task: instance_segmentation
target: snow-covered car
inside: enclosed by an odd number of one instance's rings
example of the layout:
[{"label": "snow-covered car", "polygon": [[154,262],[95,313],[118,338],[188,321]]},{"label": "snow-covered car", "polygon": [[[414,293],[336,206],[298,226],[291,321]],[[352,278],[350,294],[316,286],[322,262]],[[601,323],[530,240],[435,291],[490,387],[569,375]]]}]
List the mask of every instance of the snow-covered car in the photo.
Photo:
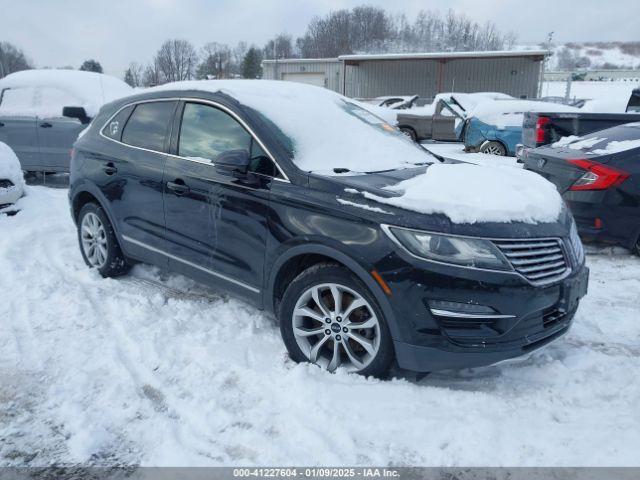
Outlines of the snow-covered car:
[{"label": "snow-covered car", "polygon": [[10,147],[4,143],[0,141],[0,214],[13,211],[12,206],[18,199],[22,197],[24,190],[24,184],[23,175],[18,158]]},{"label": "snow-covered car", "polygon": [[478,366],[525,354],[562,336],[569,328],[581,297],[586,294],[588,274],[580,241],[574,235],[574,221],[553,184],[533,172],[512,168],[486,167],[467,164],[443,164],[391,126],[350,99],[323,88],[280,81],[228,80],[171,83],[106,105],[74,146],[69,197],[81,254],[87,265],[106,277],[124,274],[133,261],[148,262],[189,276],[260,306],[278,317],[284,342],[293,361],[316,363],[332,372],[339,367],[365,375],[383,376],[395,359],[402,368],[419,371]]},{"label": "snow-covered car", "polygon": [[[478,152],[502,156],[516,156],[516,146],[522,142],[524,116],[526,112],[544,112],[550,110],[550,104],[545,102],[521,100],[483,100],[476,105],[467,115],[465,120],[456,125],[456,133],[458,138],[464,142],[465,150],[469,152]],[[580,110],[571,106],[557,104],[552,107],[553,111],[564,112],[579,112]]]},{"label": "snow-covered car", "polygon": [[467,116],[470,111],[480,102],[486,100],[515,100],[510,95],[494,92],[457,93],[438,93],[431,104],[410,109],[397,115],[397,125],[400,130],[415,141],[430,139],[440,141],[453,141],[458,139],[456,128]]},{"label": "snow-covered car", "polygon": [[0,80],[0,140],[10,146],[19,159],[23,171],[67,172],[69,168],[70,150],[73,143],[98,111],[103,104],[113,100],[133,93],[133,89],[119,79],[107,75],[91,72],[68,70],[28,70],[11,74]]}]

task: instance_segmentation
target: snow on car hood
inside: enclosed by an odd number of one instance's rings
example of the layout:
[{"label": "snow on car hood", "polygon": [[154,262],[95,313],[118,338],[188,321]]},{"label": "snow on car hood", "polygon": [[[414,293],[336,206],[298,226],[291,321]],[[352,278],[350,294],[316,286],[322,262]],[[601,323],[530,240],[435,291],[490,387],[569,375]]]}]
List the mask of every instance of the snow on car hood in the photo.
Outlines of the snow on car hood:
[{"label": "snow on car hood", "polygon": [[547,111],[560,112],[580,112],[578,108],[560,104],[551,104],[547,102],[543,102],[522,100],[483,100],[478,103],[469,114],[469,117],[474,117],[487,124],[494,125],[499,128],[514,127],[521,127],[523,122],[525,112],[543,112]]},{"label": "snow on car hood", "polygon": [[76,106],[83,107],[89,117],[95,116],[103,104],[134,93],[133,89],[121,80],[111,76],[92,72],[69,70],[27,70],[10,74],[0,81],[0,91],[7,88],[12,89],[12,95],[3,100],[3,104],[0,108],[0,113],[4,115],[35,115],[44,118],[61,116],[63,106]]},{"label": "snow on car hood", "polygon": [[387,191],[395,192],[398,196],[384,197],[363,191],[364,196],[378,202],[425,214],[441,213],[447,216],[453,223],[468,224],[487,222],[520,222],[536,224],[558,221],[562,210],[563,202],[554,185],[535,173],[529,171],[507,167],[482,166],[462,163],[458,164],[434,164],[428,167],[425,172],[395,185],[384,187]]},{"label": "snow on car hood", "polygon": [[0,141],[0,179],[8,179],[16,186],[22,187],[24,183],[22,170],[18,158],[10,147],[4,143]]},{"label": "snow on car hood", "polygon": [[383,120],[344,96],[323,88],[285,81],[251,80],[206,80],[169,83],[150,90],[192,90],[224,93],[262,114],[277,126],[293,143],[293,161],[300,169],[327,175],[335,175],[333,168],[348,169],[353,172],[369,172],[403,168],[435,161],[433,157]]}]

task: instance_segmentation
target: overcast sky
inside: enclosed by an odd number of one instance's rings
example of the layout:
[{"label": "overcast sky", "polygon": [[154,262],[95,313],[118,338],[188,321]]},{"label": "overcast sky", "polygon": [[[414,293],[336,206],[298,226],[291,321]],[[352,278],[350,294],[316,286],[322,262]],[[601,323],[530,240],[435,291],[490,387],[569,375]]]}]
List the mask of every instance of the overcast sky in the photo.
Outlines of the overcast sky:
[{"label": "overcast sky", "polygon": [[105,72],[120,76],[131,61],[148,62],[166,38],[185,38],[198,47],[210,41],[233,44],[241,40],[261,45],[273,35],[283,31],[295,36],[303,34],[308,21],[315,15],[323,15],[332,10],[366,4],[387,8],[391,13],[403,12],[410,18],[422,9],[445,10],[451,8],[481,22],[492,21],[503,31],[515,31],[521,43],[542,42],[549,31],[555,31],[555,41],[640,41],[640,0],[398,0],[391,2],[384,0],[155,0],[0,0],[0,41],[10,41],[21,47],[37,66],[79,66],[86,58],[96,58],[103,65]]}]

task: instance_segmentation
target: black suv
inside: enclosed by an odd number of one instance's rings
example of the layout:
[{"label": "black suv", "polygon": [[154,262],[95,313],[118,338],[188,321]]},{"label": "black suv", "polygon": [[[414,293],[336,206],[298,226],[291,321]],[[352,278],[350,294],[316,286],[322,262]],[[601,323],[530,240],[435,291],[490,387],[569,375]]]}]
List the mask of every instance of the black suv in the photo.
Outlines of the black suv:
[{"label": "black suv", "polygon": [[[169,85],[105,105],[72,150],[70,202],[84,261],[105,276],[117,276],[137,261],[150,263],[198,279],[276,314],[284,341],[292,360],[314,362],[331,371],[339,367],[366,375],[383,375],[395,359],[400,367],[421,372],[482,365],[525,354],[566,333],[582,296],[586,293],[588,273],[571,215],[565,207],[555,223],[455,223],[443,214],[421,214],[373,201],[370,194],[389,195],[383,188],[424,173],[434,159],[398,132],[346,98],[319,88],[281,82],[247,81],[205,81]],[[341,106],[350,120],[364,126],[347,132],[325,115],[321,102],[314,112],[312,99],[324,95]],[[374,161],[378,134],[402,156],[422,160],[393,167]],[[269,111],[286,111],[288,102],[299,102],[300,118],[269,118],[264,107],[269,90],[280,91]],[[322,169],[309,169],[302,156],[313,157],[322,143],[342,153],[338,159],[328,156]],[[371,172],[354,171],[350,158],[358,155],[353,146],[358,144],[371,158]],[[288,133],[310,130],[318,135],[301,141]],[[389,150],[380,153],[387,161]]]}]

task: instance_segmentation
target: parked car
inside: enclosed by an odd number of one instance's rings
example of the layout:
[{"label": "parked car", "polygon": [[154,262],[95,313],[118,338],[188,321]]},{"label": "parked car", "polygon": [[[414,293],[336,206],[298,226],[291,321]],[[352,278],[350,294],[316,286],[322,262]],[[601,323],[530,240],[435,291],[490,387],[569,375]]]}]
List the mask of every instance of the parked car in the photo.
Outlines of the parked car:
[{"label": "parked car", "polygon": [[[125,273],[132,261],[147,262],[200,280],[274,313],[279,320],[283,339],[292,360],[316,363],[330,371],[339,367],[366,375],[383,375],[395,358],[403,369],[426,371],[488,364],[527,353],[566,333],[586,286],[588,273],[570,214],[558,197],[557,212],[550,221],[454,221],[444,213],[423,213],[387,204],[400,194],[385,188],[427,174],[434,167],[486,169],[472,165],[432,165],[435,159],[385,122],[335,92],[307,85],[268,81],[189,81],[166,85],[106,105],[74,146],[71,168],[69,197],[83,259],[105,277]],[[538,179],[521,170],[494,169],[486,175],[524,175],[535,183]],[[469,184],[495,199],[495,191],[473,178]],[[544,202],[548,201],[547,182],[540,181],[544,188]]]},{"label": "parked car", "polygon": [[626,112],[630,113],[634,113],[636,112],[640,113],[640,87],[633,90],[626,108]]},{"label": "parked car", "polygon": [[555,184],[573,213],[581,236],[585,240],[606,242],[621,245],[640,253],[640,123],[629,123],[592,133],[568,142],[561,141],[555,144],[530,150],[524,161],[524,167],[540,174]]},{"label": "parked car", "polygon": [[406,135],[417,142],[425,140],[446,141],[455,141],[459,139],[459,132],[456,132],[456,127],[464,121],[469,112],[482,100],[499,100],[514,99],[510,95],[494,92],[479,92],[475,93],[443,93],[436,95],[432,103],[423,107],[413,108],[397,115],[397,127]]},{"label": "parked car", "polygon": [[[516,156],[516,146],[522,142],[523,134],[523,119],[527,112],[544,111],[549,110],[549,104],[544,102],[521,100],[512,100],[508,101],[484,101],[479,103],[467,116],[464,122],[460,123],[457,128],[457,133],[460,139],[464,142],[465,150],[469,152],[478,152],[495,155],[506,156]],[[555,105],[554,109],[559,112],[579,112],[577,108],[565,105]]]},{"label": "parked car", "polygon": [[71,146],[81,131],[85,129],[102,104],[117,98],[131,94],[133,90],[125,83],[113,77],[91,72],[67,70],[29,70],[11,74],[0,80],[0,140],[10,146],[19,158],[23,170],[28,171],[53,172],[68,172]]},{"label": "parked car", "polygon": [[15,213],[14,203],[23,196],[24,190],[24,183],[22,171],[17,157],[10,147],[0,141],[0,214]]}]

